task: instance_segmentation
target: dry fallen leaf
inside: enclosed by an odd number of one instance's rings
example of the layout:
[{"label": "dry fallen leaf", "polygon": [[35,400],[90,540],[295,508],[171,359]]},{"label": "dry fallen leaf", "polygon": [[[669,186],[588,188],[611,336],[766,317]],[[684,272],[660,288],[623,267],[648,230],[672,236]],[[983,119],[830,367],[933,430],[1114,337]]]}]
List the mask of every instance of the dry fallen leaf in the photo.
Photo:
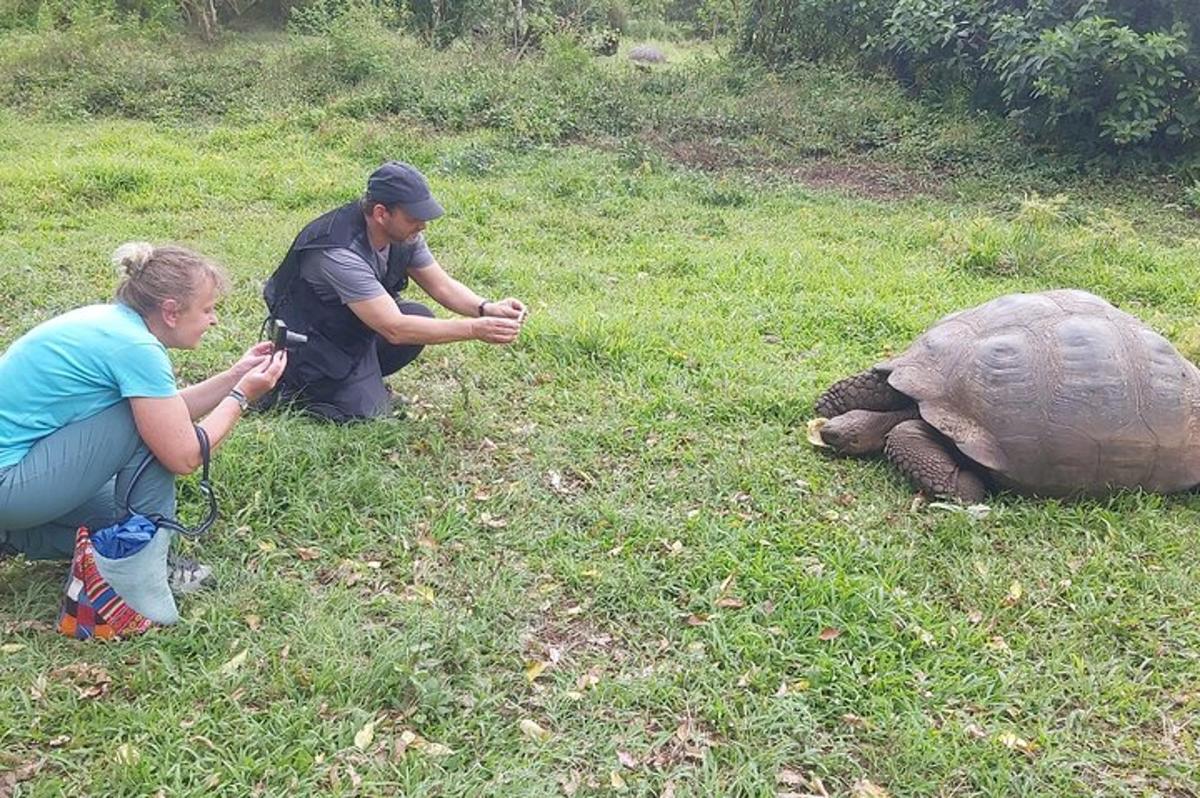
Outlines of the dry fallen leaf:
[{"label": "dry fallen leaf", "polygon": [[829,445],[823,441],[820,432],[823,427],[828,423],[828,419],[819,417],[810,420],[807,424],[806,436],[808,441],[815,446],[823,448],[829,448]]},{"label": "dry fallen leaf", "polygon": [[1031,755],[1036,751],[1037,745],[1011,732],[1003,732],[997,735],[997,740],[1007,748]]},{"label": "dry fallen leaf", "polygon": [[119,764],[132,767],[137,765],[140,760],[141,755],[137,748],[129,743],[122,743],[117,748],[114,754],[115,761]]},{"label": "dry fallen leaf", "polygon": [[576,684],[578,690],[583,691],[596,686],[600,679],[600,671],[594,667],[578,677]]},{"label": "dry fallen leaf", "polygon": [[1013,606],[1019,602],[1023,594],[1023,588],[1019,581],[1014,580],[1010,585],[1008,592],[1003,603],[1008,606]]},{"label": "dry fallen leaf", "polygon": [[855,782],[852,788],[852,798],[890,798],[889,793],[881,787],[873,783],[868,779],[863,778]]},{"label": "dry fallen leaf", "polygon": [[482,524],[488,527],[497,529],[506,527],[508,523],[506,519],[498,517],[494,517],[485,512],[480,515],[480,520]]},{"label": "dry fallen leaf", "polygon": [[531,661],[526,666],[524,670],[524,675],[528,682],[532,683],[542,674],[547,667],[548,663],[540,661]]},{"label": "dry fallen leaf", "polygon": [[249,629],[252,631],[258,631],[261,627],[261,617],[252,614],[244,616],[244,621]]},{"label": "dry fallen leaf", "polygon": [[423,741],[419,741],[413,745],[426,756],[435,757],[449,756],[453,753],[452,749],[442,744]]},{"label": "dry fallen leaf", "polygon": [[618,771],[612,771],[610,774],[610,781],[611,785],[614,789],[621,790],[625,789],[626,783]]},{"label": "dry fallen leaf", "polygon": [[621,765],[629,769],[636,769],[640,764],[638,759],[628,752],[620,750],[617,750],[617,756]]},{"label": "dry fallen leaf", "polygon": [[573,770],[569,776],[559,776],[558,782],[564,794],[568,798],[572,798],[578,790],[582,780],[581,775]]},{"label": "dry fallen leaf", "polygon": [[246,660],[248,656],[248,650],[244,649],[237,654],[219,668],[219,672],[223,675],[229,675],[236,671]]},{"label": "dry fallen leaf", "polygon": [[316,560],[321,556],[321,552],[317,548],[309,547],[300,547],[295,550],[300,560],[309,561]]},{"label": "dry fallen leaf", "polygon": [[363,726],[354,736],[354,743],[357,748],[364,751],[374,740],[374,736],[376,721],[370,721]]},{"label": "dry fallen leaf", "polygon": [[21,651],[25,649],[26,645],[18,643],[7,643],[0,646],[0,653],[7,654],[13,654]]},{"label": "dry fallen leaf", "polygon": [[47,762],[47,758],[38,759],[20,764],[0,774],[0,795],[8,796],[15,792],[15,786],[19,783],[31,780],[43,769]]},{"label": "dry fallen leaf", "polygon": [[819,633],[818,638],[823,641],[830,641],[835,639],[840,636],[841,630],[834,627],[826,627]]},{"label": "dry fallen leaf", "polygon": [[744,600],[731,596],[727,596],[719,599],[714,603],[718,608],[739,609],[745,606]]},{"label": "dry fallen leaf", "polygon": [[529,737],[540,742],[547,742],[552,736],[550,732],[539,725],[536,721],[527,718],[520,721],[519,726],[522,732]]},{"label": "dry fallen leaf", "polygon": [[429,604],[435,603],[435,594],[432,588],[425,585],[414,584],[406,587],[406,591],[409,598],[419,599]]}]

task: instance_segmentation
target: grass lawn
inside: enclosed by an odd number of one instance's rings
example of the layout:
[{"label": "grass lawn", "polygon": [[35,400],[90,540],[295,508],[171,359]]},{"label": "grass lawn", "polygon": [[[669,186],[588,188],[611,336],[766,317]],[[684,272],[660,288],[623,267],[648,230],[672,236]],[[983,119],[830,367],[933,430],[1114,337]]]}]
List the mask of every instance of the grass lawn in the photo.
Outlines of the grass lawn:
[{"label": "grass lawn", "polygon": [[[217,569],[221,589],[184,600],[182,624],[116,645],[77,644],[51,633],[64,568],[60,564],[0,564],[0,790],[25,795],[828,796],[1195,796],[1200,778],[1200,566],[1197,498],[1126,494],[1107,501],[1064,503],[997,497],[987,518],[913,504],[912,490],[883,462],[828,459],[805,443],[804,425],[823,387],[898,350],[942,314],[1014,290],[1072,286],[1092,289],[1140,316],[1193,356],[1200,354],[1194,221],[1149,199],[1072,188],[1058,199],[994,177],[993,190],[874,199],[734,169],[705,174],[582,145],[514,148],[487,131],[437,135],[396,121],[274,116],[189,125],[133,121],[49,121],[0,110],[0,346],[56,312],[109,297],[116,279],[106,256],[128,238],[182,241],[228,264],[236,286],[200,351],[174,353],[182,380],[195,380],[230,362],[254,340],[263,314],[257,292],[303,222],[356,194],[367,172],[385,157],[404,157],[425,169],[448,212],[427,234],[443,265],[486,296],[521,296],[534,310],[518,344],[504,350],[474,343],[432,348],[391,383],[415,399],[407,417],[341,429],[274,414],[244,420],[213,463],[224,519],[192,552]],[[200,511],[189,479],[181,487],[185,520]]]}]

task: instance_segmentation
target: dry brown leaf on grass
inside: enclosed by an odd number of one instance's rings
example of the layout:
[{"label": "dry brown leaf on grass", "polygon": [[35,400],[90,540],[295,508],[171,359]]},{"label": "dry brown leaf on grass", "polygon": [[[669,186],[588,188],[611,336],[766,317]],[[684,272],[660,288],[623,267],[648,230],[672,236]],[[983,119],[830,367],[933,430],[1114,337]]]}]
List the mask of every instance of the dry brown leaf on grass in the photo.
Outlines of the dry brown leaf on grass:
[{"label": "dry brown leaf on grass", "polygon": [[830,641],[835,639],[840,636],[841,630],[834,627],[825,627],[818,635],[818,639],[825,641]]},{"label": "dry brown leaf on grass", "polygon": [[20,652],[26,648],[26,645],[18,643],[7,643],[0,646],[0,653],[8,655]]},{"label": "dry brown leaf on grass", "polygon": [[806,437],[809,443],[816,447],[825,448],[829,448],[829,444],[825,443],[821,436],[821,429],[828,423],[828,419],[822,418],[815,418],[807,422],[806,431]]},{"label": "dry brown leaf on grass", "polygon": [[428,604],[435,604],[435,594],[432,588],[425,585],[413,584],[405,587],[404,593],[402,598],[409,601],[421,600]]},{"label": "dry brown leaf on grass", "polygon": [[551,739],[552,733],[540,726],[536,721],[527,718],[521,720],[519,724],[520,730],[527,736],[539,742],[545,742]]},{"label": "dry brown leaf on grass", "polygon": [[889,793],[884,789],[870,781],[869,779],[863,778],[854,783],[851,794],[853,798],[891,798]]},{"label": "dry brown leaf on grass", "polygon": [[48,761],[45,757],[17,765],[0,774],[0,796],[8,796],[14,794],[17,784],[31,780],[44,768]]},{"label": "dry brown leaf on grass", "polygon": [[1023,592],[1023,588],[1020,582],[1014,580],[1011,584],[1005,597],[1002,603],[1006,606],[1013,606],[1020,602]]},{"label": "dry brown leaf on grass", "polygon": [[720,598],[715,602],[715,606],[719,608],[732,609],[739,609],[745,606],[744,600],[733,596],[727,596]]},{"label": "dry brown leaf on grass", "polygon": [[68,682],[75,688],[80,699],[88,700],[100,697],[108,693],[112,683],[112,678],[104,668],[80,662],[67,665],[51,671],[50,676],[51,680]]},{"label": "dry brown leaf on grass", "polygon": [[639,760],[631,754],[629,752],[618,750],[617,753],[618,760],[622,766],[632,770],[637,768],[640,764]]},{"label": "dry brown leaf on grass", "polygon": [[548,667],[548,663],[536,660],[528,663],[524,669],[524,676],[529,683],[533,683],[545,670]]},{"label": "dry brown leaf on grass", "polygon": [[626,783],[618,771],[611,771],[610,776],[610,783],[613,789],[620,790],[624,790],[626,787]]},{"label": "dry brown leaf on grass", "polygon": [[1027,755],[1031,755],[1035,753],[1037,749],[1037,745],[1019,736],[1012,732],[1002,732],[997,736],[997,740],[1006,747],[1012,750],[1016,750]]},{"label": "dry brown leaf on grass", "polygon": [[568,798],[572,798],[577,792],[581,784],[582,778],[578,772],[573,771],[568,775],[559,776],[558,783],[564,794]]},{"label": "dry brown leaf on grass", "polygon": [[295,550],[297,555],[301,560],[310,561],[318,559],[321,555],[320,550],[314,547],[300,547]]},{"label": "dry brown leaf on grass", "polygon": [[354,743],[357,748],[361,750],[366,750],[374,740],[376,721],[372,720],[361,727],[354,737]]},{"label": "dry brown leaf on grass", "polygon": [[140,762],[141,756],[140,751],[130,743],[122,743],[116,749],[113,757],[116,762],[121,765],[130,767],[135,766]]},{"label": "dry brown leaf on grass", "polygon": [[244,649],[218,668],[221,675],[229,675],[237,671],[245,662],[248,656],[248,650]]}]

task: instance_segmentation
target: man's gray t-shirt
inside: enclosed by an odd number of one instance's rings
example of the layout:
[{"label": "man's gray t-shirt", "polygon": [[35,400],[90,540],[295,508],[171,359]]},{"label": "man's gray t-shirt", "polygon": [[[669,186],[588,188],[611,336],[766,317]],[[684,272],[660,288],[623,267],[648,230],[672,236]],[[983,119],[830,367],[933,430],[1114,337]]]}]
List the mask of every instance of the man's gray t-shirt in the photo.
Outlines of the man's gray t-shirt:
[{"label": "man's gray t-shirt", "polygon": [[409,258],[408,269],[420,269],[435,262],[422,234],[411,241],[393,244],[376,251],[371,263],[365,262],[357,253],[345,248],[318,249],[300,253],[300,274],[312,287],[321,301],[339,300],[344,304],[370,299],[387,294],[381,282],[385,276],[391,245],[411,250],[401,253],[401,259]]}]

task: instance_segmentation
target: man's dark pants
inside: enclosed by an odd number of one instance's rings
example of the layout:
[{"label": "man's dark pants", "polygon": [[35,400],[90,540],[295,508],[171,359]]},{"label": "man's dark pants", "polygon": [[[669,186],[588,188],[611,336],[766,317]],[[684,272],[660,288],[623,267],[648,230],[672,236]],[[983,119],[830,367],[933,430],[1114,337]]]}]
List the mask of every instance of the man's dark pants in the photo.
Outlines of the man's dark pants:
[{"label": "man's dark pants", "polygon": [[[330,421],[342,423],[387,415],[391,410],[392,399],[382,379],[397,371],[416,359],[425,346],[418,344],[393,345],[377,334],[368,355],[358,362],[347,377],[340,380],[322,379],[300,386],[282,382],[278,399],[280,404],[292,404],[310,414]],[[402,301],[397,303],[401,312],[406,315],[435,316],[428,307],[418,302]]]}]

